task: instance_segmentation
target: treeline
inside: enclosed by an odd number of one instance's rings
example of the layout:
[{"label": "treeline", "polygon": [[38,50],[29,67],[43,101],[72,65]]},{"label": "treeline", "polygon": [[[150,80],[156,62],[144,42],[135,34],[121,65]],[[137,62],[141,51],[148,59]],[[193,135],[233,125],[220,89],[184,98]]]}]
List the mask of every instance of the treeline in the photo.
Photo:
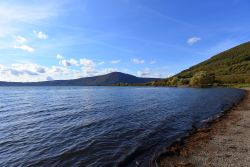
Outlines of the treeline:
[{"label": "treeline", "polygon": [[150,82],[146,83],[136,83],[132,84],[126,83],[120,83],[114,84],[111,86],[152,86],[152,83]]},{"label": "treeline", "polygon": [[136,84],[120,83],[113,85],[116,86],[159,86],[178,87],[203,87],[222,86],[235,86],[243,84],[250,85],[250,75],[246,74],[239,75],[239,74],[217,76],[213,73],[210,73],[206,71],[202,71],[195,73],[192,77],[188,78],[183,78],[178,75],[162,80],[157,80],[152,82],[141,84]]},{"label": "treeline", "polygon": [[202,71],[195,73],[192,77],[188,78],[183,78],[177,75],[178,76],[171,77],[167,79],[151,82],[151,86],[161,86],[180,87],[202,87],[221,86],[225,86],[241,84],[250,84],[250,75],[231,75],[217,76],[213,73],[210,73],[205,71]]},{"label": "treeline", "polygon": [[175,87],[179,86],[192,87],[204,87],[213,86],[215,83],[215,76],[214,74],[210,74],[204,71],[203,71],[196,73],[193,77],[189,78],[181,78],[177,76],[171,77],[167,79],[164,80],[151,82],[151,85],[154,86],[166,86]]},{"label": "treeline", "polygon": [[134,84],[122,83],[114,84],[114,86],[169,86],[173,87],[182,86],[202,87],[212,86],[214,84],[215,80],[215,75],[211,74],[209,74],[206,72],[203,71],[198,73],[191,78],[184,78],[172,77],[167,79],[161,80],[157,80],[152,82],[141,84]]}]

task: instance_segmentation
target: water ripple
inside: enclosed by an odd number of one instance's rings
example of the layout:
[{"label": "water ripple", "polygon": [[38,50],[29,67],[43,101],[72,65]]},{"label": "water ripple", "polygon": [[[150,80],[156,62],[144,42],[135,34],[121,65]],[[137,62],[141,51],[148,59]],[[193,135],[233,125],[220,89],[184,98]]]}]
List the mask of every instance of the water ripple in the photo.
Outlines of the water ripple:
[{"label": "water ripple", "polygon": [[221,114],[239,101],[244,94],[242,90],[218,88],[213,89],[161,88],[125,87],[11,87],[7,89],[4,87],[0,87],[1,94],[0,99],[0,166],[85,166],[89,167],[102,166],[135,166],[135,162],[139,163],[143,166],[149,166],[153,155],[163,147],[170,144],[177,139],[188,134],[194,127],[198,127],[203,125]]}]

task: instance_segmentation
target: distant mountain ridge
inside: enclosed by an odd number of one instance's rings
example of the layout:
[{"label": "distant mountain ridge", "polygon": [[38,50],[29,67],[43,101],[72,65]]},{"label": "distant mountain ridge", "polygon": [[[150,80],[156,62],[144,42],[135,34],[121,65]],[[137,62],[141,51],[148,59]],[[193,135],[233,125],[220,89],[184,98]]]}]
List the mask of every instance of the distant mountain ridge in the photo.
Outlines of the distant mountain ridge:
[{"label": "distant mountain ridge", "polygon": [[109,86],[119,84],[141,84],[154,81],[157,80],[161,80],[158,78],[145,78],[137,77],[132,75],[119,72],[114,72],[107,74],[98,76],[81,78],[77,79],[67,80],[55,80],[51,81],[35,82],[6,82],[0,81],[0,86]]}]

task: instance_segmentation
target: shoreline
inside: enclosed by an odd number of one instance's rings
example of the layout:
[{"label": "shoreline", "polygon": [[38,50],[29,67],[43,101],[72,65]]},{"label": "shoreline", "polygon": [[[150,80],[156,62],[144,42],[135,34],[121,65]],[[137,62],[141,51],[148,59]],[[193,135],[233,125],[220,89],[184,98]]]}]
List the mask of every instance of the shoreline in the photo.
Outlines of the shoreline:
[{"label": "shoreline", "polygon": [[250,166],[250,157],[247,155],[250,155],[250,140],[248,141],[250,137],[250,88],[244,89],[246,93],[242,100],[239,103],[239,104],[233,107],[229,110],[224,112],[222,116],[210,122],[207,127],[198,129],[193,133],[179,141],[177,141],[168,147],[155,158],[155,166],[160,167],[182,167],[209,166],[213,167],[220,166]]}]

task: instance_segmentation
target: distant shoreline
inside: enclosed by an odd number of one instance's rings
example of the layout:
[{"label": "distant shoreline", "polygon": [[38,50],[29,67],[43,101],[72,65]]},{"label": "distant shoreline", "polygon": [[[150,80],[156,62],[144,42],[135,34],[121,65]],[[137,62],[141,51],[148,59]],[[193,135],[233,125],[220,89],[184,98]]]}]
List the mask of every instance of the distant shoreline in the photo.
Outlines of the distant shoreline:
[{"label": "distant shoreline", "polygon": [[170,146],[165,149],[155,160],[156,166],[163,167],[178,167],[213,166],[246,166],[250,165],[250,160],[248,156],[250,155],[250,148],[249,150],[250,143],[249,139],[250,135],[250,88],[246,88],[246,94],[239,104],[228,111],[226,111],[224,115],[215,120],[211,122],[207,128],[197,129],[197,131],[189,136],[180,141],[176,142]]}]

